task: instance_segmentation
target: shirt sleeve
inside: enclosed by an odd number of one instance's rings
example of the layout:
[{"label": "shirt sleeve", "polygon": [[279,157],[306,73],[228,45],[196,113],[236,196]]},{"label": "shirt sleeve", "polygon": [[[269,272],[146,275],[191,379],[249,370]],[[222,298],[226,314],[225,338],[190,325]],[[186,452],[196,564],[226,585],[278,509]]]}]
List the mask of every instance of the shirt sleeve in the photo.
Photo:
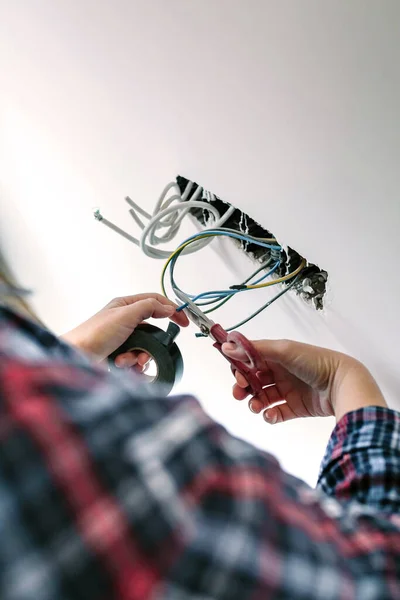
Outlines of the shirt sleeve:
[{"label": "shirt sleeve", "polygon": [[400,513],[400,414],[389,409],[370,406],[346,414],[335,427],[329,442],[321,467],[318,485],[324,493],[344,503],[357,502],[388,513]]}]

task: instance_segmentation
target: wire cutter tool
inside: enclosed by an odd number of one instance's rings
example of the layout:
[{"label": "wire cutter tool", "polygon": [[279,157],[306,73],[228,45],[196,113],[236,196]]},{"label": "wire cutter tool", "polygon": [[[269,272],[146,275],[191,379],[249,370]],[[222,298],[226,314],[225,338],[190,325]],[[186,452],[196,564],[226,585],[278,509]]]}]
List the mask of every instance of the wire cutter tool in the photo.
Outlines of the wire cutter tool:
[{"label": "wire cutter tool", "polygon": [[[208,318],[194,302],[185,294],[181,290],[175,289],[175,293],[177,297],[186,307],[182,309],[191,321],[199,328],[203,335],[211,337],[214,341],[213,345],[224,357],[230,363],[233,374],[238,370],[245,378],[249,384],[247,388],[252,395],[256,395],[261,392],[262,386],[257,375],[259,371],[265,369],[265,364],[262,358],[251,342],[243,335],[240,332],[234,331],[228,333],[220,324],[217,324]],[[230,342],[236,345],[242,350],[246,357],[246,361],[236,360],[225,355],[222,351],[222,344],[226,342]]]}]

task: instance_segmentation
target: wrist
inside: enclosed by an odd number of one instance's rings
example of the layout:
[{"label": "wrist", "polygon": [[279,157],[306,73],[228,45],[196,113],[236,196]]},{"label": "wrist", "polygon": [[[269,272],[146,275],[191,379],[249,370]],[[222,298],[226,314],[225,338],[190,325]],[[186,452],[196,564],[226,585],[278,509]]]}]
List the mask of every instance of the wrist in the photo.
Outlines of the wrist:
[{"label": "wrist", "polygon": [[386,402],[381,392],[377,383],[367,368],[355,359],[346,356],[343,360],[335,374],[332,393],[332,405],[337,422],[346,414],[352,411],[369,406],[376,406],[387,407]]},{"label": "wrist", "polygon": [[79,332],[79,328],[76,328],[60,336],[62,340],[71,346],[84,353],[89,354],[93,357],[96,358],[94,354],[90,343],[88,343],[87,337],[82,337]]}]

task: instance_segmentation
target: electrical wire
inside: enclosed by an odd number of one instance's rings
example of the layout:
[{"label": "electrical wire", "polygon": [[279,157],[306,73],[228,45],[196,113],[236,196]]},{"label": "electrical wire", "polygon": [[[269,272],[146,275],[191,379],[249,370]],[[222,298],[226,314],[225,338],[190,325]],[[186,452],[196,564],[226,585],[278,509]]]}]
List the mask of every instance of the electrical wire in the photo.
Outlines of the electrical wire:
[{"label": "electrical wire", "polygon": [[[297,284],[300,278],[300,272],[283,290],[282,290],[271,299],[250,315],[244,319],[237,323],[224,330],[227,332],[238,329],[260,314],[263,311],[270,306],[277,300],[285,294]],[[197,337],[208,337],[204,334],[199,332],[194,335]]]},{"label": "electrical wire", "polygon": [[254,282],[253,283],[252,285],[255,285],[259,283],[271,275],[277,270],[281,263],[280,264],[280,260],[275,263],[275,264],[269,272],[265,274]]},{"label": "electrical wire", "polygon": [[[184,242],[170,255],[163,268],[161,275],[161,285],[164,295],[168,298],[166,291],[164,280],[166,271],[171,261],[187,246],[196,241],[200,238],[218,235],[226,235],[229,237],[233,237],[237,239],[243,239],[246,241],[253,241],[251,236],[242,234],[226,232],[219,230],[207,230],[189,238]],[[244,289],[258,289],[284,282],[293,277],[295,277],[304,267],[307,261],[303,260],[297,270],[282,277],[265,283],[261,283],[250,285],[246,285]],[[279,249],[282,247],[259,241],[258,240],[257,245],[271,249]],[[228,290],[227,293],[231,293]]]},{"label": "electrical wire", "polygon": [[[218,297],[204,302],[199,302],[197,306],[205,306],[214,303],[226,295],[228,295],[221,304],[221,306],[230,299],[234,295],[231,290],[228,290],[223,292],[218,292]],[[176,283],[174,279],[174,269],[177,259],[181,253],[177,251],[170,264],[170,277],[172,289],[176,289],[182,291]],[[268,261],[262,265],[241,283],[238,287],[245,287],[245,284],[255,277],[259,272],[268,266],[274,258],[269,257]],[[272,274],[278,267],[281,261],[277,259],[276,265],[268,272],[263,274],[263,276],[253,283],[258,283]],[[276,242],[275,238],[259,238],[253,243],[257,243],[260,241]],[[224,228],[216,233],[222,233],[226,235],[227,230]],[[237,234],[237,230],[228,230],[230,233]],[[219,305],[207,311],[207,313],[212,311],[219,307]],[[194,295],[187,293],[188,296],[193,299]],[[272,249],[270,253],[274,252]]]},{"label": "electrical wire", "polygon": [[244,325],[248,322],[254,318],[281,297],[285,294],[292,288],[296,285],[300,278],[300,271],[291,282],[286,287],[258,309],[250,315],[241,321],[230,327],[226,329],[227,332],[235,330]]},{"label": "electrical wire", "polygon": [[[293,287],[299,279],[300,273],[307,263],[304,259],[296,270],[281,277],[266,281],[280,266],[283,249],[274,238],[264,238],[253,236],[247,233],[223,226],[236,209],[232,205],[221,215],[215,206],[211,203],[216,197],[208,192],[207,201],[199,198],[204,190],[199,186],[193,191],[194,183],[189,181],[182,194],[176,181],[169,183],[162,192],[151,214],[129,197],[125,198],[132,218],[141,231],[140,237],[136,238],[107,219],[97,210],[93,213],[97,220],[141,249],[144,254],[154,259],[167,259],[161,274],[161,285],[163,293],[166,297],[165,277],[168,266],[170,270],[171,289],[180,290],[174,278],[174,268],[180,255],[197,252],[213,241],[216,237],[223,236],[243,242],[247,245],[251,243],[269,250],[269,259],[241,283],[224,290],[213,290],[195,295],[186,294],[199,306],[213,306],[203,312],[210,313],[221,307],[238,293],[269,287],[292,280],[286,287],[254,313],[234,326],[230,327],[227,331],[240,327],[260,313]],[[203,209],[204,221],[208,227],[186,239],[173,251],[162,249],[157,247],[174,239],[178,233],[183,221],[193,208]],[[271,269],[256,280],[253,278],[270,265],[274,263]],[[185,309],[186,305],[181,305],[179,310]],[[207,220],[204,211],[209,215]]]},{"label": "electrical wire", "polygon": [[[280,259],[276,261],[272,268],[261,277],[252,283],[250,283],[259,272],[271,264],[273,257],[270,257],[266,263],[262,265],[254,272],[241,284],[227,290],[213,290],[201,293],[195,296],[191,296],[191,300],[198,306],[217,303],[217,304],[203,313],[208,314],[221,307],[238,293],[286,282],[292,279],[288,285],[271,299],[256,311],[235,325],[227,329],[227,331],[237,329],[259,314],[282,296],[294,286],[299,279],[300,274],[306,263],[304,258],[298,267],[293,271],[284,276],[265,283],[260,283],[266,278],[273,274],[280,265]],[[180,289],[177,285],[174,278],[174,267],[183,249],[199,237],[204,236],[223,235],[240,239],[247,236],[233,232],[209,230],[193,236],[181,244],[175,251],[164,266],[162,277],[162,286],[165,294],[164,277],[169,264],[170,266],[171,288],[178,290]],[[281,246],[273,246],[271,249],[271,254],[277,250],[281,250]],[[182,304],[178,309],[179,311],[184,309],[188,305]],[[259,241],[255,242],[259,245],[268,245],[264,242]],[[202,299],[206,299],[206,302],[197,302]],[[198,338],[203,334],[196,334]]]},{"label": "electrical wire", "polygon": [[[184,203],[170,206],[162,210],[153,218],[149,222],[143,231],[140,240],[140,248],[146,255],[155,258],[168,258],[172,251],[160,250],[153,246],[157,243],[164,242],[171,238],[172,234],[176,235],[177,229],[181,222],[183,217],[188,213],[190,208],[201,208],[207,211],[215,217],[215,226],[220,227],[231,215],[235,209],[231,206],[221,218],[216,208],[210,204],[202,201],[189,200]],[[156,236],[154,230],[158,227],[163,226],[162,218],[169,215],[176,215],[178,211],[182,211],[181,217],[176,219],[172,228],[172,232],[170,231],[163,236]],[[186,254],[195,252],[207,245],[212,240],[208,240],[197,244],[190,249],[185,251]],[[150,237],[150,241],[151,245],[147,243],[147,237]]]},{"label": "electrical wire", "polygon": [[241,285],[245,285],[246,284],[255,276],[270,265],[273,259],[270,257],[266,262],[261,264],[258,269],[257,269],[241,283]]},{"label": "electrical wire", "polygon": [[[176,283],[174,276],[174,269],[179,255],[177,254],[172,260],[170,264],[170,280],[172,289],[182,291]],[[265,269],[270,263],[272,259],[271,258],[242,282],[242,283],[235,287],[242,289],[247,289],[245,284],[249,281],[263,269]],[[222,295],[234,295],[235,290],[232,286],[229,290],[213,291],[205,293],[207,294],[205,295],[213,298],[217,294],[219,298]],[[255,282],[256,283],[270,276],[278,267],[280,263],[278,261],[272,269],[271,269]],[[198,303],[199,306],[203,306],[211,303],[215,301],[214,299],[202,303]],[[190,298],[194,300],[196,296],[192,294],[186,293]]]},{"label": "electrical wire", "polygon": [[[207,292],[200,293],[192,298],[192,302],[197,304],[197,300],[204,298],[215,298],[218,300],[225,297],[227,299],[235,294],[244,292],[249,291],[254,288],[246,287],[241,288],[233,290],[215,290]],[[292,272],[287,275],[285,281],[290,278],[295,277],[300,273],[304,266],[303,264],[298,268]],[[283,278],[279,278],[270,282],[274,285],[281,283]],[[184,304],[179,307],[178,311],[179,310],[183,310],[188,305]],[[267,272],[266,276],[270,275]]]},{"label": "electrical wire", "polygon": [[[245,285],[249,281],[261,271],[267,268],[272,262],[272,258],[270,258],[258,268],[249,276],[243,281],[242,281],[240,285]],[[207,314],[214,311],[218,308],[223,305],[235,295],[233,293],[226,297],[225,297],[221,303],[203,312]],[[205,306],[210,304],[215,303],[215,300],[210,300],[212,301],[197,302],[197,306]],[[266,277],[271,273],[267,273],[264,277]]]},{"label": "electrical wire", "polygon": [[139,247],[139,241],[129,234],[107,219],[101,214],[99,209],[96,209],[94,213],[94,218],[129,241],[133,243]]},{"label": "electrical wire", "polygon": [[[171,254],[172,250],[163,250],[156,247],[171,241],[178,233],[182,222],[193,207],[209,212],[209,226],[219,228],[226,222],[236,209],[232,206],[228,207],[222,216],[215,206],[204,200],[199,199],[203,190],[199,185],[189,199],[194,183],[189,181],[182,195],[177,182],[170,182],[163,190],[156,204],[152,215],[129,197],[124,198],[130,207],[129,213],[142,231],[140,238],[136,238],[101,215],[99,209],[95,210],[94,215],[97,220],[135,245],[140,247],[144,254],[154,259],[167,259]],[[184,254],[194,253],[210,243],[213,239],[202,239],[189,248],[185,249]],[[211,194],[209,199],[214,200],[215,196]],[[142,219],[147,219],[146,225]]]},{"label": "electrical wire", "polygon": [[286,282],[288,280],[294,277],[300,273],[306,265],[307,260],[303,259],[302,260],[298,268],[294,271],[284,276],[269,282],[262,284],[253,285],[249,285],[248,284],[247,289],[258,289],[268,287],[275,284],[280,283]]},{"label": "electrical wire", "polygon": [[[197,303],[197,301],[203,298],[207,298],[212,299],[211,301],[219,300],[224,297],[228,296],[232,296],[240,292],[248,291],[246,290],[250,289],[246,286],[241,284],[235,289],[230,288],[227,290],[214,290],[198,294],[192,297],[192,302]],[[259,280],[261,280],[271,275],[276,269],[279,265],[279,262],[268,272]],[[174,289],[181,290],[175,283]],[[200,306],[203,304],[199,303],[196,305]]]}]

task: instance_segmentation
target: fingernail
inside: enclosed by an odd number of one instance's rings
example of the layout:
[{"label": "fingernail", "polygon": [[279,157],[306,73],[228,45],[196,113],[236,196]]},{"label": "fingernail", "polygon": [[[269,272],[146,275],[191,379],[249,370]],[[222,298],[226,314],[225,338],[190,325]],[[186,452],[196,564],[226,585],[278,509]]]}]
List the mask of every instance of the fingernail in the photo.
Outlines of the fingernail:
[{"label": "fingernail", "polygon": [[164,309],[165,314],[171,315],[172,316],[176,311],[177,310],[173,307],[169,306],[165,306]]},{"label": "fingernail", "polygon": [[122,358],[118,360],[118,364],[117,362],[116,365],[118,368],[125,368],[131,365],[129,359],[125,358]]},{"label": "fingernail", "polygon": [[222,350],[224,354],[226,354],[233,358],[236,356],[240,355],[240,352],[237,351],[236,347],[228,343],[227,344],[223,344]]},{"label": "fingernail", "polygon": [[263,417],[265,421],[271,424],[275,424],[277,421],[277,416],[275,413],[271,413],[271,412],[267,410],[263,413]]},{"label": "fingernail", "polygon": [[256,400],[253,400],[249,402],[249,407],[252,413],[257,414],[260,412],[261,408]]}]

